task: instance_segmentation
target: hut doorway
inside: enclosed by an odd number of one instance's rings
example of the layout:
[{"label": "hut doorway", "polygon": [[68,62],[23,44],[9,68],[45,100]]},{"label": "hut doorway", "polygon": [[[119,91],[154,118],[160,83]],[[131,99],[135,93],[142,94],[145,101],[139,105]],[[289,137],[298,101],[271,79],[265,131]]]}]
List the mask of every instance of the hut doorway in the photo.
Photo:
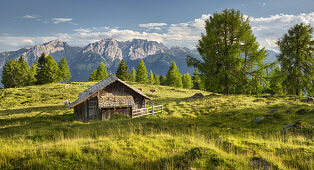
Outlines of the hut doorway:
[{"label": "hut doorway", "polygon": [[97,119],[97,99],[95,98],[88,101],[88,120],[92,120]]}]

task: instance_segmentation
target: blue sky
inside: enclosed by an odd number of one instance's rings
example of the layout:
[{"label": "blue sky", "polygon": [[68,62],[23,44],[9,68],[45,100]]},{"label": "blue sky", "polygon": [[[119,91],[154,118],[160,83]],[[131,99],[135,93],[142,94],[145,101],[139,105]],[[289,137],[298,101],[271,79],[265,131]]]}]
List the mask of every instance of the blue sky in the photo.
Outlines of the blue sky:
[{"label": "blue sky", "polygon": [[103,38],[114,38],[121,41],[130,40],[134,38],[140,38],[158,41],[163,43],[168,46],[185,46],[191,48],[195,47],[196,43],[204,29],[204,21],[213,13],[232,8],[239,9],[242,13],[250,18],[253,31],[262,47],[269,49],[278,50],[274,44],[290,27],[297,23],[303,22],[314,26],[314,0],[308,0],[223,0],[219,1],[201,0],[122,0],[107,1],[93,0],[87,1],[77,0],[0,0],[0,51],[16,50],[20,48],[46,42],[55,39],[59,39],[65,41],[74,46],[84,46],[89,43],[94,42]]}]

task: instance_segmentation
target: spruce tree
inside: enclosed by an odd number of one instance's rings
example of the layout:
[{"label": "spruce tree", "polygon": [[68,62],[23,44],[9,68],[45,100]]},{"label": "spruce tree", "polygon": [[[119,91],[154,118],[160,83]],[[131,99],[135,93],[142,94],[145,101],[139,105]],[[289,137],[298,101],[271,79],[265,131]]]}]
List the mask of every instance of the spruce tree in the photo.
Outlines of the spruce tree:
[{"label": "spruce tree", "polygon": [[59,74],[61,81],[69,81],[71,77],[70,69],[69,68],[66,60],[64,56],[59,63],[58,66],[60,70],[60,76]]},{"label": "spruce tree", "polygon": [[200,89],[199,85],[200,81],[200,79],[196,68],[195,67],[194,72],[192,77],[193,83],[193,89]]},{"label": "spruce tree", "polygon": [[166,77],[161,74],[160,73],[160,78],[159,76],[160,81],[160,85],[166,85]]},{"label": "spruce tree", "polygon": [[154,79],[154,81],[156,85],[160,85],[160,78],[158,74],[154,76],[155,81]]},{"label": "spruce tree", "polygon": [[129,77],[129,81],[134,82],[135,82],[136,78],[136,72],[134,68],[135,67],[132,67]]},{"label": "spruce tree", "polygon": [[172,63],[169,67],[169,69],[166,76],[167,84],[167,85],[175,87],[182,87],[183,85],[182,86],[182,81],[181,76],[175,62],[173,60]]},{"label": "spruce tree", "polygon": [[303,91],[309,95],[313,92],[314,88],[314,69],[313,71],[314,59],[313,54],[314,42],[312,39],[313,29],[310,25],[306,25],[302,23],[296,25],[290,29],[288,31],[277,43],[279,46],[281,53],[278,57],[278,60],[280,63],[283,75],[285,78],[284,83],[283,83],[285,91],[289,94],[301,95]]},{"label": "spruce tree", "polygon": [[128,66],[125,65],[125,63],[124,59],[122,59],[117,70],[116,75],[118,78],[124,81],[128,80]]},{"label": "spruce tree", "polygon": [[154,84],[155,83],[154,78],[154,76],[152,70],[150,70],[149,79],[149,84]]},{"label": "spruce tree", "polygon": [[92,70],[94,71],[90,74],[89,81],[97,81],[97,69],[94,69],[96,70]]},{"label": "spruce tree", "polygon": [[100,81],[108,77],[108,73],[106,68],[104,64],[103,63],[102,61],[101,63],[97,69],[97,72],[95,80],[93,80],[93,81],[97,80],[95,81]]},{"label": "spruce tree", "polygon": [[[197,48],[198,51],[202,57],[202,60],[188,56],[187,59],[187,63],[189,66],[193,66],[199,70],[204,77],[204,82],[206,90],[228,94],[233,93],[245,92],[248,87],[253,74],[258,75],[262,75],[261,73],[255,74],[257,72],[264,69],[260,65],[266,56],[264,48],[260,49],[257,41],[252,32],[251,27],[249,24],[249,19],[241,14],[240,12],[233,9],[229,10],[227,9],[220,13],[216,13],[207,20],[205,22],[205,27],[206,33],[201,35]],[[258,78],[256,79],[259,81],[262,79]]]},{"label": "spruce tree", "polygon": [[36,84],[42,85],[40,84],[45,84],[49,81],[47,81],[47,77],[45,76],[46,68],[45,64],[47,59],[45,55],[45,53],[42,53],[38,60],[37,73],[35,77],[36,77],[37,82]]},{"label": "spruce tree", "polygon": [[144,59],[141,59],[137,68],[136,75],[136,82],[145,83],[149,82],[148,81],[147,76],[147,72],[145,64],[143,60]]}]

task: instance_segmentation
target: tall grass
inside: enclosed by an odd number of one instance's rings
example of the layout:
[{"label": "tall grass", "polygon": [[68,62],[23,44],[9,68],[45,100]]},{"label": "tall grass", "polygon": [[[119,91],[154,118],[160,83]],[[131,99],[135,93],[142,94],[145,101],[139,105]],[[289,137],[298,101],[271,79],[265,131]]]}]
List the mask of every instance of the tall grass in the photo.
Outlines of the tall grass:
[{"label": "tall grass", "polygon": [[[144,93],[148,95],[155,101],[164,105],[164,113],[131,119],[117,116],[110,120],[102,121],[93,121],[86,123],[78,122],[73,120],[73,110],[66,108],[63,104],[64,100],[74,101],[79,93],[94,84],[89,82],[77,84],[67,87],[62,84],[53,84],[0,90],[0,169],[95,169],[185,169],[189,168],[210,169],[252,169],[252,158],[260,158],[268,162],[273,169],[311,169],[314,165],[314,144],[313,140],[314,110],[313,104],[301,103],[297,97],[269,96],[262,96],[258,97],[243,95],[235,95],[225,96],[202,91],[160,86],[131,83],[136,88],[141,87]],[[308,123],[308,131],[296,131],[282,134],[282,127],[297,121]],[[185,98],[200,92],[206,96],[201,99],[185,100]],[[257,122],[253,121],[255,117],[264,117],[263,121]],[[151,94],[149,89],[156,89],[155,93]]]}]

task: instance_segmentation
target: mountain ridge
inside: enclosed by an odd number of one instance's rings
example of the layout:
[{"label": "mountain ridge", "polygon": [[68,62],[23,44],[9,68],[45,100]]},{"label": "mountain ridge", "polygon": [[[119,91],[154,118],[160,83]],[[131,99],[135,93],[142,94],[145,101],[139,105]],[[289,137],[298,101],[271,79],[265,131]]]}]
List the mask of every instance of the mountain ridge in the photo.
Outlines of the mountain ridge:
[{"label": "mountain ridge", "polygon": [[[47,42],[48,43],[37,44],[31,47],[27,47],[14,51],[8,51],[0,53],[0,71],[2,72],[5,63],[12,59],[17,59],[21,54],[28,63],[30,65],[37,61],[41,54],[44,53],[47,55],[51,54],[56,61],[59,62],[63,56],[66,58],[72,74],[72,77],[70,81],[87,81],[90,74],[93,70],[97,68],[100,63],[103,62],[107,68],[108,72],[115,72],[121,60],[124,59],[130,70],[132,67],[136,68],[140,59],[143,59],[146,65],[148,71],[151,70],[155,73],[160,74],[165,74],[172,61],[177,63],[180,73],[193,72],[193,68],[187,66],[185,59],[187,55],[189,55],[197,58],[201,58],[196,49],[191,49],[184,47],[175,46],[169,48],[162,44],[156,41],[152,41],[141,39],[136,39],[125,41],[118,41],[112,38],[104,39],[88,44],[84,47],[73,47],[66,43],[58,39]],[[268,57],[267,61],[274,61],[274,56]],[[275,55],[275,52],[271,51],[271,55]]]}]

